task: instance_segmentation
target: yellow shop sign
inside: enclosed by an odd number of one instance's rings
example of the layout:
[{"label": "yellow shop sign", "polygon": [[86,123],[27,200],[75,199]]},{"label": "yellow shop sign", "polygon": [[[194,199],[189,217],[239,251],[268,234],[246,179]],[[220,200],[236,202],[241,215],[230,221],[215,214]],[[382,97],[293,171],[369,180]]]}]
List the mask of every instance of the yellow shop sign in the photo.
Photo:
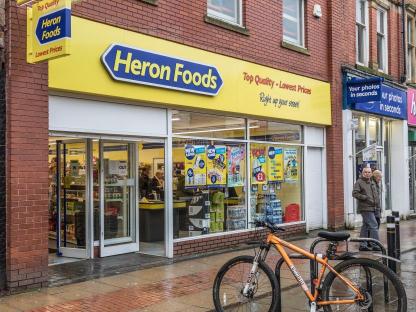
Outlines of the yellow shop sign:
[{"label": "yellow shop sign", "polygon": [[71,55],[49,62],[49,87],[54,90],[79,93],[123,99],[140,103],[152,103],[180,109],[201,109],[219,112],[225,112],[254,117],[262,117],[324,125],[331,125],[330,83],[297,75],[199,49],[83,19],[76,17],[72,17],[72,30]]},{"label": "yellow shop sign", "polygon": [[69,46],[71,34],[71,0],[44,0],[34,4],[32,8],[27,8],[27,30],[28,34],[27,43],[27,63],[35,63],[55,58],[69,54]]}]

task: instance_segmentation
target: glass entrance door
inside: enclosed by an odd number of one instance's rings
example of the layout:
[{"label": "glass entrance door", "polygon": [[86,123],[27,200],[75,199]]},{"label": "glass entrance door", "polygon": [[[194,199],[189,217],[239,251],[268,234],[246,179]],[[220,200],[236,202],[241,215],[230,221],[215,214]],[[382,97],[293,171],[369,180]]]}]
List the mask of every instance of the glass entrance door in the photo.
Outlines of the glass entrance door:
[{"label": "glass entrance door", "polygon": [[54,237],[55,245],[50,241],[50,249],[55,250],[58,255],[67,257],[78,258],[87,258],[89,250],[87,225],[88,216],[87,212],[88,202],[87,171],[87,144],[85,140],[57,140],[52,138],[49,143],[49,177],[50,181],[49,186],[49,222],[50,238]]},{"label": "glass entrance door", "polygon": [[100,185],[101,189],[100,196],[100,222],[101,226],[100,241],[100,257],[136,251],[139,249],[137,235],[137,216],[136,211],[138,194],[137,193],[137,154],[136,143],[118,142],[111,142],[101,141],[100,146],[100,158],[101,166]]}]

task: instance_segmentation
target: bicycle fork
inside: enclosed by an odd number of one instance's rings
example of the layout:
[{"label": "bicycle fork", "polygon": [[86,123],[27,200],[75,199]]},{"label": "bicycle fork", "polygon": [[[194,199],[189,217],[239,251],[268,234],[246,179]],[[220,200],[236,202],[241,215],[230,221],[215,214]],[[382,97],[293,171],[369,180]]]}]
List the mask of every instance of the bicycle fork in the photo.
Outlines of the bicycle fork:
[{"label": "bicycle fork", "polygon": [[250,291],[253,284],[253,280],[258,272],[258,268],[259,264],[260,261],[264,261],[266,258],[270,248],[270,244],[262,243],[260,246],[260,250],[255,255],[255,256],[253,260],[253,264],[246,282],[243,289],[242,293],[244,297],[249,297],[250,295],[249,291]]},{"label": "bicycle fork", "polygon": [[245,285],[243,291],[243,296],[247,297],[250,295],[248,295],[250,288],[252,284],[253,279],[256,274],[258,270],[259,261],[261,254],[261,249],[255,256],[253,262],[253,264],[248,277]]}]

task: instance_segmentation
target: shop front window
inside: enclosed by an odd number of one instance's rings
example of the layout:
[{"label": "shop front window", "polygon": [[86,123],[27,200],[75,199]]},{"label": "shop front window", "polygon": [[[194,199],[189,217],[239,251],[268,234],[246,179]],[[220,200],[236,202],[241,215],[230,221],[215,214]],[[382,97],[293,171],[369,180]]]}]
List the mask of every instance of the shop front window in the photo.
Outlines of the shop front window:
[{"label": "shop front window", "polygon": [[245,119],[241,118],[226,117],[218,115],[204,114],[191,112],[177,111],[173,111],[172,121],[173,135],[178,136],[215,138],[234,139],[245,139]]},{"label": "shop front window", "polygon": [[250,205],[250,212],[252,220],[266,220],[274,224],[297,222],[302,220],[302,151],[301,147],[269,144],[262,144],[252,143],[250,146],[250,158],[251,166],[250,189],[251,194]]},{"label": "shop front window", "polygon": [[298,143],[302,143],[302,130],[301,126],[275,122],[270,121],[266,121],[250,120],[249,123],[250,135],[250,139],[252,140],[268,142],[277,142]]},{"label": "shop front window", "polygon": [[174,200],[179,208],[174,209],[174,238],[185,237],[244,229],[247,227],[247,212],[245,200],[246,170],[246,143],[241,143],[216,140],[184,139],[177,139],[173,140],[173,166],[174,170],[173,177],[173,188]]}]

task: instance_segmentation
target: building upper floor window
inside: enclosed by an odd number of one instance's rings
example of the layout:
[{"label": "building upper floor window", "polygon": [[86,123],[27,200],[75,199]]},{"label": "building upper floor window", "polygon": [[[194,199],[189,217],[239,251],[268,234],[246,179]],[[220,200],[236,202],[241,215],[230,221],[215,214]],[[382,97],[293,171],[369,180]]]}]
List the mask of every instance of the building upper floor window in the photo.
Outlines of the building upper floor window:
[{"label": "building upper floor window", "polygon": [[218,18],[223,20],[234,24],[241,25],[242,23],[242,0],[208,0],[208,15],[212,17]]},{"label": "building upper floor window", "polygon": [[383,72],[387,73],[387,64],[388,59],[387,42],[387,11],[378,7],[377,12],[377,57],[378,69]]},{"label": "building upper floor window", "polygon": [[407,17],[407,79],[410,81],[414,81],[415,71],[415,51],[416,47],[415,32],[415,21],[412,17],[408,16]]},{"label": "building upper floor window", "polygon": [[367,66],[368,62],[368,5],[367,0],[356,0],[356,62],[363,65]]},{"label": "building upper floor window", "polygon": [[283,0],[283,40],[300,46],[304,46],[304,0]]}]

